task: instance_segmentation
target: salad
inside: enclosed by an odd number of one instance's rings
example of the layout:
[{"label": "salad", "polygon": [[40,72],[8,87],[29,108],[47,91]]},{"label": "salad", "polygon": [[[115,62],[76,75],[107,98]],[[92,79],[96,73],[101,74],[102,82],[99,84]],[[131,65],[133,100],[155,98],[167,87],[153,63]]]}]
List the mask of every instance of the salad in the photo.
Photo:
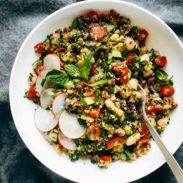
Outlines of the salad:
[{"label": "salad", "polygon": [[141,107],[142,95],[138,88],[138,83],[142,86],[146,92],[147,98],[146,107],[146,111],[152,124],[160,135],[169,123],[170,113],[177,105],[173,97],[175,90],[173,86],[172,76],[168,76],[164,69],[167,63],[167,58],[152,48],[149,49],[145,44],[149,33],[145,29],[132,25],[129,19],[121,15],[113,9],[107,12],[97,12],[92,10],[74,19],[71,26],[57,30],[49,35],[44,41],[35,45],[34,49],[40,58],[32,64],[33,71],[28,76],[29,87],[25,93],[26,97],[38,105],[38,107],[35,112],[34,121],[37,128],[43,133],[46,138],[58,153],[66,152],[72,161],[80,159],[90,159],[92,163],[97,163],[100,168],[107,168],[110,163],[118,160],[127,161],[132,161],[141,156],[146,154],[150,149],[150,144],[151,136],[142,116]]}]

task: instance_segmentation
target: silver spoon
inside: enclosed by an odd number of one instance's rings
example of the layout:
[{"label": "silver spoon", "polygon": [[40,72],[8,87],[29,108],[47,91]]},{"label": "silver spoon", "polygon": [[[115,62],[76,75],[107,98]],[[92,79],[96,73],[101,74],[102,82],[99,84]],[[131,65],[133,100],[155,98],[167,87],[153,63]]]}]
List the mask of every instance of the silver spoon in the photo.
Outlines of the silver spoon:
[{"label": "silver spoon", "polygon": [[154,140],[158,146],[165,158],[169,166],[172,171],[178,182],[179,183],[183,183],[183,172],[181,168],[174,157],[173,157],[161,139],[159,135],[155,129],[152,125],[147,115],[145,110],[146,98],[146,93],[140,84],[138,84],[138,88],[140,89],[143,96],[142,108],[143,116],[143,117],[150,132]]}]

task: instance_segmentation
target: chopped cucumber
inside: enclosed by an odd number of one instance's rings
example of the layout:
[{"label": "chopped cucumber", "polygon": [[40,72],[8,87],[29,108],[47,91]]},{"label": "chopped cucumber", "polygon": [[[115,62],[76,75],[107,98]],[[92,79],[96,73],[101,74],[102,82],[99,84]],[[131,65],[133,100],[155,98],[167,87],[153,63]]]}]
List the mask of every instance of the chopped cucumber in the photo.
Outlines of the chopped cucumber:
[{"label": "chopped cucumber", "polygon": [[83,100],[86,105],[91,105],[95,103],[95,98],[93,97],[85,97]]},{"label": "chopped cucumber", "polygon": [[93,122],[94,120],[95,119],[87,115],[83,114],[80,116],[80,119],[84,120],[88,122]]},{"label": "chopped cucumber", "polygon": [[103,26],[106,27],[108,32],[112,31],[114,29],[114,25],[107,25]]},{"label": "chopped cucumber", "polygon": [[74,83],[71,81],[67,81],[69,82],[64,83],[63,87],[64,85],[64,88],[69,89],[74,87]]},{"label": "chopped cucumber", "polygon": [[121,52],[120,51],[116,49],[112,49],[112,58],[122,58]]}]

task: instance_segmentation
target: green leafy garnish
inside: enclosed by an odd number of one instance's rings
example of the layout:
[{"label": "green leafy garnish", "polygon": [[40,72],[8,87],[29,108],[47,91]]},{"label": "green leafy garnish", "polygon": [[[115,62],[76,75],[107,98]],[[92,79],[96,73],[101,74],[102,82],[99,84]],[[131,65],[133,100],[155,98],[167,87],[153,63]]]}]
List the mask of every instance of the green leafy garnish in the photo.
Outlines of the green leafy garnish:
[{"label": "green leafy garnish", "polygon": [[84,65],[80,68],[81,76],[82,78],[88,80],[88,77],[90,73],[90,71],[92,64],[93,54],[91,53],[89,53],[86,57],[84,61]]},{"label": "green leafy garnish", "polygon": [[49,80],[54,84],[58,86],[62,86],[67,82],[69,81],[69,78],[65,71],[51,70],[53,71],[48,72],[46,76],[43,80],[41,84],[43,86],[45,82],[47,79]]},{"label": "green leafy garnish", "polygon": [[72,27],[76,29],[79,28],[80,28],[80,23],[78,18],[75,18],[72,23]]},{"label": "green leafy garnish", "polygon": [[103,85],[107,83],[107,79],[103,79],[101,80],[100,80],[94,83],[90,84],[85,83],[85,85],[92,87],[100,85]]},{"label": "green leafy garnish", "polygon": [[68,65],[64,65],[64,69],[71,77],[75,78],[80,77],[81,73],[80,75],[80,71],[78,67],[72,64],[66,64]]}]

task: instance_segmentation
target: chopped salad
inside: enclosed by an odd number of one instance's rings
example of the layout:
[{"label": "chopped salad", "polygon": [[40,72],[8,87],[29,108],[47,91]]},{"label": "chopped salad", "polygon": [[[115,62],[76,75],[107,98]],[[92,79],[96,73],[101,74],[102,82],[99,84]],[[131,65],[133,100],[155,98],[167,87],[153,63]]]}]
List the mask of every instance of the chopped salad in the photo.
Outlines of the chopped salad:
[{"label": "chopped salad", "polygon": [[146,107],[146,111],[152,124],[160,135],[169,123],[169,117],[170,113],[177,105],[173,97],[175,90],[173,86],[172,75],[170,78],[164,69],[167,63],[167,58],[152,48],[149,49],[145,44],[149,33],[145,29],[132,25],[129,18],[123,16],[114,10],[107,12],[98,12],[91,10],[85,14],[77,17],[73,20],[72,25],[63,29],[59,29],[52,33],[42,42],[35,45],[34,49],[40,58],[33,63],[33,70],[28,77],[29,87],[25,93],[26,97],[38,105],[35,114],[34,119],[36,127],[42,132],[50,143],[56,149],[58,153],[65,151],[73,162],[79,159],[90,159],[92,163],[97,163],[100,168],[107,168],[111,162],[120,160],[125,161],[133,161],[138,157],[144,155],[149,151],[151,136],[142,116],[141,107],[142,95],[138,88],[138,83],[142,86],[146,92],[147,98]]}]

